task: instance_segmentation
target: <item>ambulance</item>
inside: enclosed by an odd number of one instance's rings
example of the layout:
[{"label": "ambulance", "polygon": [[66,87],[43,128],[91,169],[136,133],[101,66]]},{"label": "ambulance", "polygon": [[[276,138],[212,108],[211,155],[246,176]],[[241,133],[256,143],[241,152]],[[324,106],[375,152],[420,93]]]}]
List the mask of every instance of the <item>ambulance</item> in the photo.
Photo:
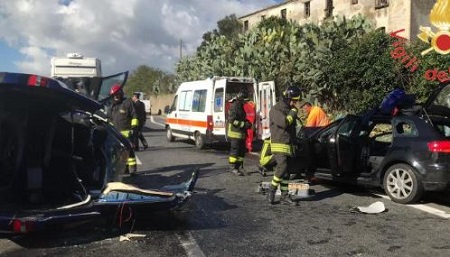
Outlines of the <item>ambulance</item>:
[{"label": "ambulance", "polygon": [[[166,118],[166,137],[169,142],[173,142],[177,138],[189,139],[194,140],[196,148],[201,149],[208,145],[215,143],[228,142],[226,133],[227,121],[227,112],[231,104],[230,100],[243,88],[247,89],[250,99],[256,103],[257,122],[256,123],[258,139],[261,139],[263,135],[270,134],[268,126],[268,111],[271,106],[272,99],[267,100],[268,97],[275,96],[274,82],[268,82],[258,83],[254,78],[242,77],[220,77],[217,76],[203,80],[185,82],[181,83],[174,97],[173,101]],[[265,101],[260,101],[262,96]]]}]

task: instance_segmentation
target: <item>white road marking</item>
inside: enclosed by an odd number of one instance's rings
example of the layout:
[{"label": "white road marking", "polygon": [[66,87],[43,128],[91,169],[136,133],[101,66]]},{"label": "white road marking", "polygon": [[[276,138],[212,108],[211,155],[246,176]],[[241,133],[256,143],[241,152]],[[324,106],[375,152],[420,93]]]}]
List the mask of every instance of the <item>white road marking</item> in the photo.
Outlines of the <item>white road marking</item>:
[{"label": "white road marking", "polygon": [[[407,205],[404,206],[406,206],[414,208],[431,214],[446,219],[450,219],[450,214],[442,210],[432,207],[428,206],[424,204],[411,204]],[[380,194],[374,193],[372,191],[372,195],[373,194],[388,200],[391,200],[388,196]]]},{"label": "white road marking", "polygon": [[139,156],[135,155],[136,160],[136,164],[138,165],[142,165],[142,163],[138,157]]},{"label": "white road marking", "polygon": [[200,248],[198,244],[197,244],[195,240],[189,232],[190,231],[185,231],[181,233],[176,234],[179,240],[181,245],[185,250],[186,252],[188,257],[204,257],[206,256]]},{"label": "white road marking", "polygon": [[165,124],[160,123],[155,121],[153,116],[150,116],[150,118],[151,122],[160,126],[165,127]]}]

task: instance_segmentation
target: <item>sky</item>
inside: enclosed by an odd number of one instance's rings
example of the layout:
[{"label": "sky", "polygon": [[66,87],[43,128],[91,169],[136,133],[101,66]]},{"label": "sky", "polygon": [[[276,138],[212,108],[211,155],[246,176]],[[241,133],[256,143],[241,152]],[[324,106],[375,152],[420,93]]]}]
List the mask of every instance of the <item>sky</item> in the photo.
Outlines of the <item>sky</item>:
[{"label": "sky", "polygon": [[64,57],[68,53],[79,53],[86,57],[100,58],[104,76],[113,74],[127,70],[131,72],[142,64],[168,72],[174,72],[174,67],[180,56],[180,45],[182,45],[182,55],[193,55],[201,42],[203,34],[216,28],[218,21],[229,15],[234,14],[239,17],[280,2],[280,0],[116,0],[0,0],[0,71],[28,73],[50,76],[50,61],[52,57]]}]

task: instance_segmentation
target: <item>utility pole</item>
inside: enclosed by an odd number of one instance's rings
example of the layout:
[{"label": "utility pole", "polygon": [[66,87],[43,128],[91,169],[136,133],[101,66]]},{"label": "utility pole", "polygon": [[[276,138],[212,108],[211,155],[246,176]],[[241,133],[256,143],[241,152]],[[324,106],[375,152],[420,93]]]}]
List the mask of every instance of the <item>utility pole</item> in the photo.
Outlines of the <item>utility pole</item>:
[{"label": "utility pole", "polygon": [[180,59],[182,59],[182,41],[180,38]]}]

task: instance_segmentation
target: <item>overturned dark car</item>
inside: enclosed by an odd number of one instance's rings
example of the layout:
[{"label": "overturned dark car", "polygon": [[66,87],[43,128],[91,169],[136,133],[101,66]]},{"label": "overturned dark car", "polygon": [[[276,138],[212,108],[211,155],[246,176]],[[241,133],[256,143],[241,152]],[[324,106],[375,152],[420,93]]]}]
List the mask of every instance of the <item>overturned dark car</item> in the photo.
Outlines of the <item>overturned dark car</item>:
[{"label": "overturned dark car", "polygon": [[429,98],[424,104],[416,105],[406,109],[402,109],[393,115],[389,115],[371,112],[360,115],[348,115],[344,118],[338,120],[323,128],[301,128],[299,135],[300,140],[297,160],[305,167],[314,170],[317,177],[324,179],[349,183],[354,183],[378,187],[382,187],[386,193],[393,201],[406,204],[415,202],[421,199],[425,191],[447,191],[450,187],[450,83],[444,83],[434,90]]},{"label": "overturned dark car", "polygon": [[104,107],[99,100],[100,96],[107,97],[110,87],[119,82],[123,87],[127,78],[127,72],[104,78],[98,78],[90,84],[89,96],[78,93],[61,81],[35,75],[0,72],[0,234],[21,234],[39,231],[69,224],[76,224],[99,218],[112,218],[120,206],[125,206],[135,214],[178,209],[190,200],[198,174],[198,170],[193,171],[189,180],[181,184],[166,186],[156,189],[145,189],[122,183],[121,176],[125,171],[126,161],[132,148],[130,142],[119,133],[107,120],[102,110]]}]

